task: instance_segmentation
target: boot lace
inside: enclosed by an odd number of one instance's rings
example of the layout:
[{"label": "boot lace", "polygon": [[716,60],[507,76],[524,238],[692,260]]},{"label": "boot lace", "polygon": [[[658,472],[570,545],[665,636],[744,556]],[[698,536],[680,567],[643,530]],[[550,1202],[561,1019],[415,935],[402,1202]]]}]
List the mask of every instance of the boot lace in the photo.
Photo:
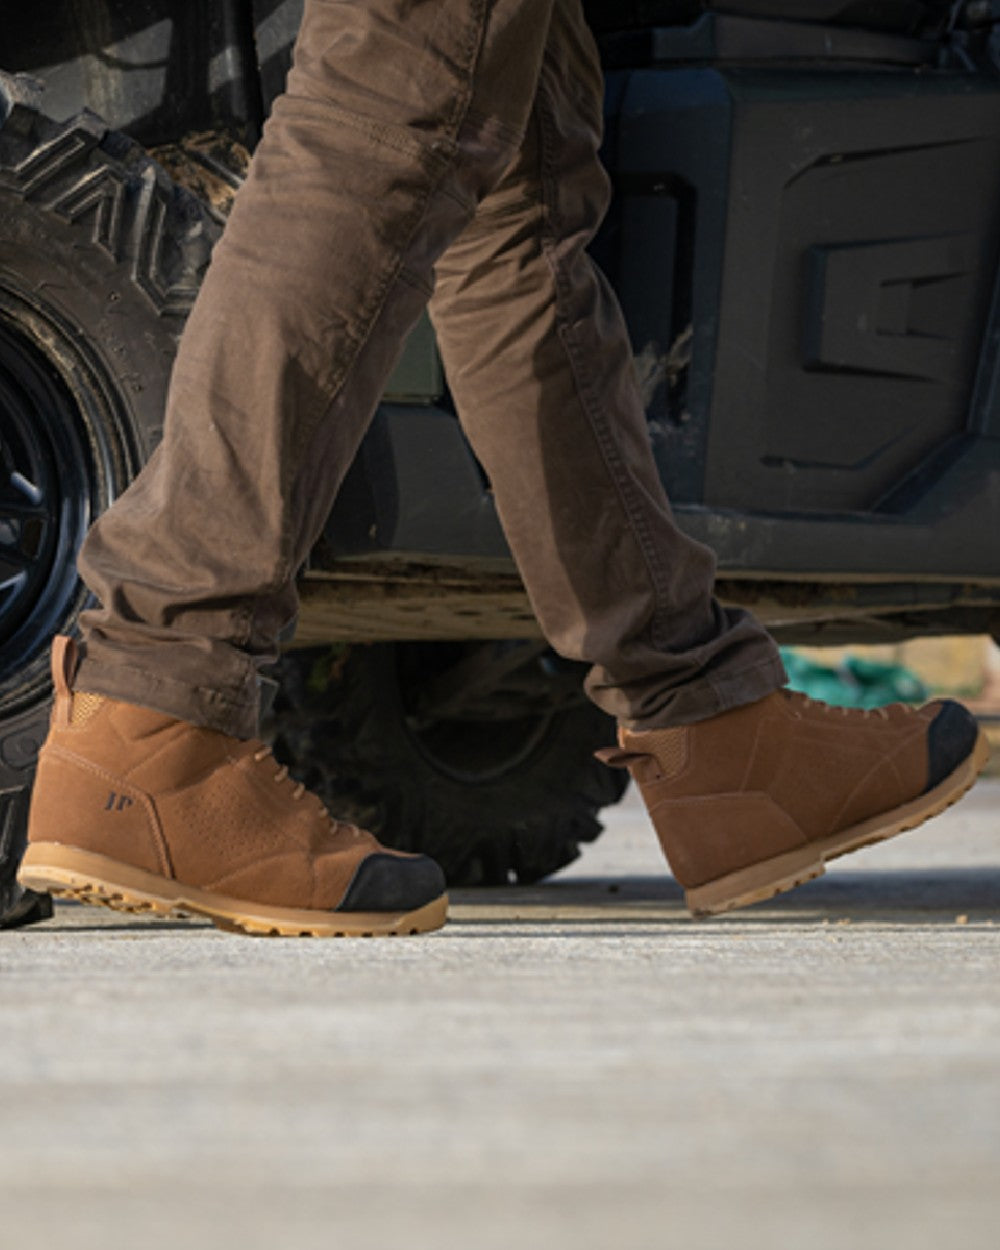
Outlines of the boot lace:
[{"label": "boot lace", "polygon": [[291,798],[295,800],[307,799],[314,807],[317,813],[323,817],[332,830],[345,832],[356,838],[366,836],[359,827],[351,823],[339,820],[330,812],[325,803],[302,783],[290,778],[288,766],[278,764],[269,745],[261,744],[251,757],[255,763],[262,763],[269,761],[276,766],[272,776],[273,781],[280,785],[287,782],[292,785]]},{"label": "boot lace", "polygon": [[[264,745],[253,754],[253,759],[257,764],[269,759],[276,764],[271,747]],[[279,764],[273,776],[275,783],[280,784],[287,780],[291,781],[288,766]],[[305,785],[299,782],[295,782],[291,797],[296,801],[302,798],[307,792]]]},{"label": "boot lace", "polygon": [[871,708],[855,708],[833,705],[814,699],[800,692],[792,691],[786,691],[792,702],[798,702],[804,709],[814,708],[825,714],[833,715],[838,713],[845,718],[853,716],[862,719],[867,719],[876,716],[884,720],[889,720],[889,711],[887,707],[882,706]]}]

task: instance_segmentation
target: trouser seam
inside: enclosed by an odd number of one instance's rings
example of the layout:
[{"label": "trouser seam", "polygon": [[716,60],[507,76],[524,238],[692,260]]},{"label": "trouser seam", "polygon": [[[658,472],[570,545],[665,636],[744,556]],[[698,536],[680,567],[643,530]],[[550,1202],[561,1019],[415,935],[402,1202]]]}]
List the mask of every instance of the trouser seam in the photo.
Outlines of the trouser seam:
[{"label": "trouser seam", "polygon": [[[408,157],[414,157],[447,167],[451,160],[454,138],[450,135],[447,140],[437,139],[425,143],[411,137],[405,129],[374,120],[360,113],[323,101],[323,107],[328,116],[325,120],[335,121],[360,134],[369,141]],[[312,96],[288,95],[289,100],[304,99],[312,103],[316,102]],[[450,120],[445,128],[451,129]]]},{"label": "trouser seam", "polygon": [[[303,451],[309,445],[337,402],[346,380],[371,335],[393,286],[400,278],[405,267],[403,258],[408,250],[420,223],[425,217],[437,186],[432,179],[407,220],[403,234],[404,242],[383,272],[361,317],[359,330],[345,338],[350,347],[335,375],[330,379],[328,395],[322,409],[301,425],[294,455],[290,457],[292,480],[283,483],[284,492],[290,493],[299,470]],[[281,588],[293,574],[291,545],[294,539],[287,514],[281,532],[281,552],[278,576],[264,591],[265,596]],[[448,172],[442,169],[440,179]]]},{"label": "trouser seam", "polygon": [[459,127],[468,115],[472,104],[476,64],[481,54],[488,9],[490,0],[476,0],[474,12],[475,20],[470,24],[468,40],[465,51],[465,80],[463,92],[456,94],[455,101],[447,125],[456,135]]},{"label": "trouser seam", "polygon": [[[405,269],[404,259],[435,195],[441,193],[445,179],[454,167],[458,151],[457,132],[468,116],[474,89],[475,68],[485,32],[487,0],[478,0],[465,51],[465,80],[445,123],[449,141],[447,153],[427,148],[418,150],[421,156],[432,155],[437,169],[427,168],[428,183],[401,227],[400,234],[402,240],[358,321],[361,328],[348,337],[349,350],[338,371],[330,381],[327,402],[311,419],[302,423],[295,453],[291,458],[293,473],[297,473],[302,451],[308,446],[338,400],[346,379],[368,341],[381,315],[390,291]],[[271,582],[257,592],[251,612],[250,634],[257,602],[265,600],[285,586],[295,573],[292,558],[293,535],[286,516],[280,539],[280,554],[277,574]],[[469,206],[459,199],[460,207],[469,212]],[[283,485],[290,491],[294,478]]]},{"label": "trouser seam", "polygon": [[[606,416],[595,396],[590,370],[573,330],[572,319],[564,310],[572,306],[557,247],[559,237],[557,196],[550,193],[554,179],[552,158],[553,141],[547,108],[539,107],[541,139],[541,179],[543,191],[542,246],[553,274],[558,332],[566,350],[583,409],[586,413],[600,453],[648,572],[655,597],[652,630],[653,644],[664,649],[669,641],[660,634],[659,608],[666,596],[666,572],[660,561],[641,510],[635,507],[620,458],[608,433]],[[544,86],[539,82],[539,101],[545,94]]]}]

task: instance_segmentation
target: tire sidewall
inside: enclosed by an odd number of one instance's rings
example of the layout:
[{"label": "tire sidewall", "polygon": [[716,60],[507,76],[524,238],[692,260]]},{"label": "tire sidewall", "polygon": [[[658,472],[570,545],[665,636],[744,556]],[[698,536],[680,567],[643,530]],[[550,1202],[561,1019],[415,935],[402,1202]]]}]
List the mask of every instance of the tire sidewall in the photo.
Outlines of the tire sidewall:
[{"label": "tire sidewall", "polygon": [[[75,552],[86,529],[129,484],[159,442],[170,373],[186,311],[159,307],[138,279],[138,230],[122,231],[126,245],[114,256],[101,240],[97,216],[85,213],[75,217],[54,210],[44,196],[33,198],[16,185],[17,166],[12,174],[0,161],[0,326],[50,371],[54,384],[72,400],[75,442],[84,449],[87,487],[83,518],[77,518],[64,609],[38,636],[23,640],[0,688],[0,792],[29,785],[48,721],[50,693],[48,644],[53,633],[72,631],[88,594],[75,575]],[[89,131],[84,133],[90,144],[65,171],[59,189],[83,187],[96,176],[124,190],[126,220],[137,217],[126,197],[138,192],[136,171],[97,146]],[[158,192],[162,202],[169,199],[158,183],[147,177],[144,193]],[[67,129],[40,119],[38,125],[65,135]],[[145,157],[143,167],[155,168]]]}]

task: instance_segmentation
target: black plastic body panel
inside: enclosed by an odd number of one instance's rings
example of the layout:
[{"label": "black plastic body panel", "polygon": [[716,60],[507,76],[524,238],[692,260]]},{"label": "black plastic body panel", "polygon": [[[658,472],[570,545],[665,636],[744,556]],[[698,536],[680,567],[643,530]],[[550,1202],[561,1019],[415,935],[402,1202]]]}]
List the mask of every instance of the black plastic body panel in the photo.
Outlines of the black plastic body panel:
[{"label": "black plastic body panel", "polygon": [[[1000,89],[989,81],[946,75],[925,78],[708,70],[642,71],[631,76],[618,120],[616,172],[623,190],[619,287],[638,353],[663,354],[687,330],[685,301],[676,291],[690,283],[694,359],[670,398],[662,390],[650,414],[658,426],[665,469],[675,500],[728,508],[813,511],[874,511],[927,456],[964,429],[996,266],[1000,197]],[[663,291],[640,277],[662,245]],[[692,239],[693,264],[680,240]]]},{"label": "black plastic body panel", "polygon": [[718,61],[786,63],[869,62],[884,65],[933,65],[937,54],[935,43],[892,33],[877,33],[853,28],[783,21],[764,22],[744,17],[718,14],[705,14],[685,26],[654,27],[610,33],[603,40],[605,66],[609,67]]},{"label": "black plastic body panel", "polygon": [[863,29],[914,34],[937,30],[945,20],[951,7],[947,0],[583,0],[589,21],[597,31],[604,31],[656,26],[690,24],[706,13],[729,14],[747,18],[847,26]]}]

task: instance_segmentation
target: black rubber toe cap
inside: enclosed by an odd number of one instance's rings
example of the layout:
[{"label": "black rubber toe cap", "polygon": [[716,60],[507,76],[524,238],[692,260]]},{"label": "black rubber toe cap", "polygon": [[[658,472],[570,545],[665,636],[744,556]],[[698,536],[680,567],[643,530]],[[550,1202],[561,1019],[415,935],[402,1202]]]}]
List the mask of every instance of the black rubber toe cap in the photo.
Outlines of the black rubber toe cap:
[{"label": "black rubber toe cap", "polygon": [[924,793],[933,789],[948,777],[973,751],[979,732],[977,722],[971,713],[959,703],[947,700],[928,729],[928,781]]},{"label": "black rubber toe cap", "polygon": [[440,897],[446,890],[445,874],[435,861],[426,856],[402,857],[376,852],[364,859],[359,866],[342,901],[336,910],[340,912],[405,912],[415,910]]}]

